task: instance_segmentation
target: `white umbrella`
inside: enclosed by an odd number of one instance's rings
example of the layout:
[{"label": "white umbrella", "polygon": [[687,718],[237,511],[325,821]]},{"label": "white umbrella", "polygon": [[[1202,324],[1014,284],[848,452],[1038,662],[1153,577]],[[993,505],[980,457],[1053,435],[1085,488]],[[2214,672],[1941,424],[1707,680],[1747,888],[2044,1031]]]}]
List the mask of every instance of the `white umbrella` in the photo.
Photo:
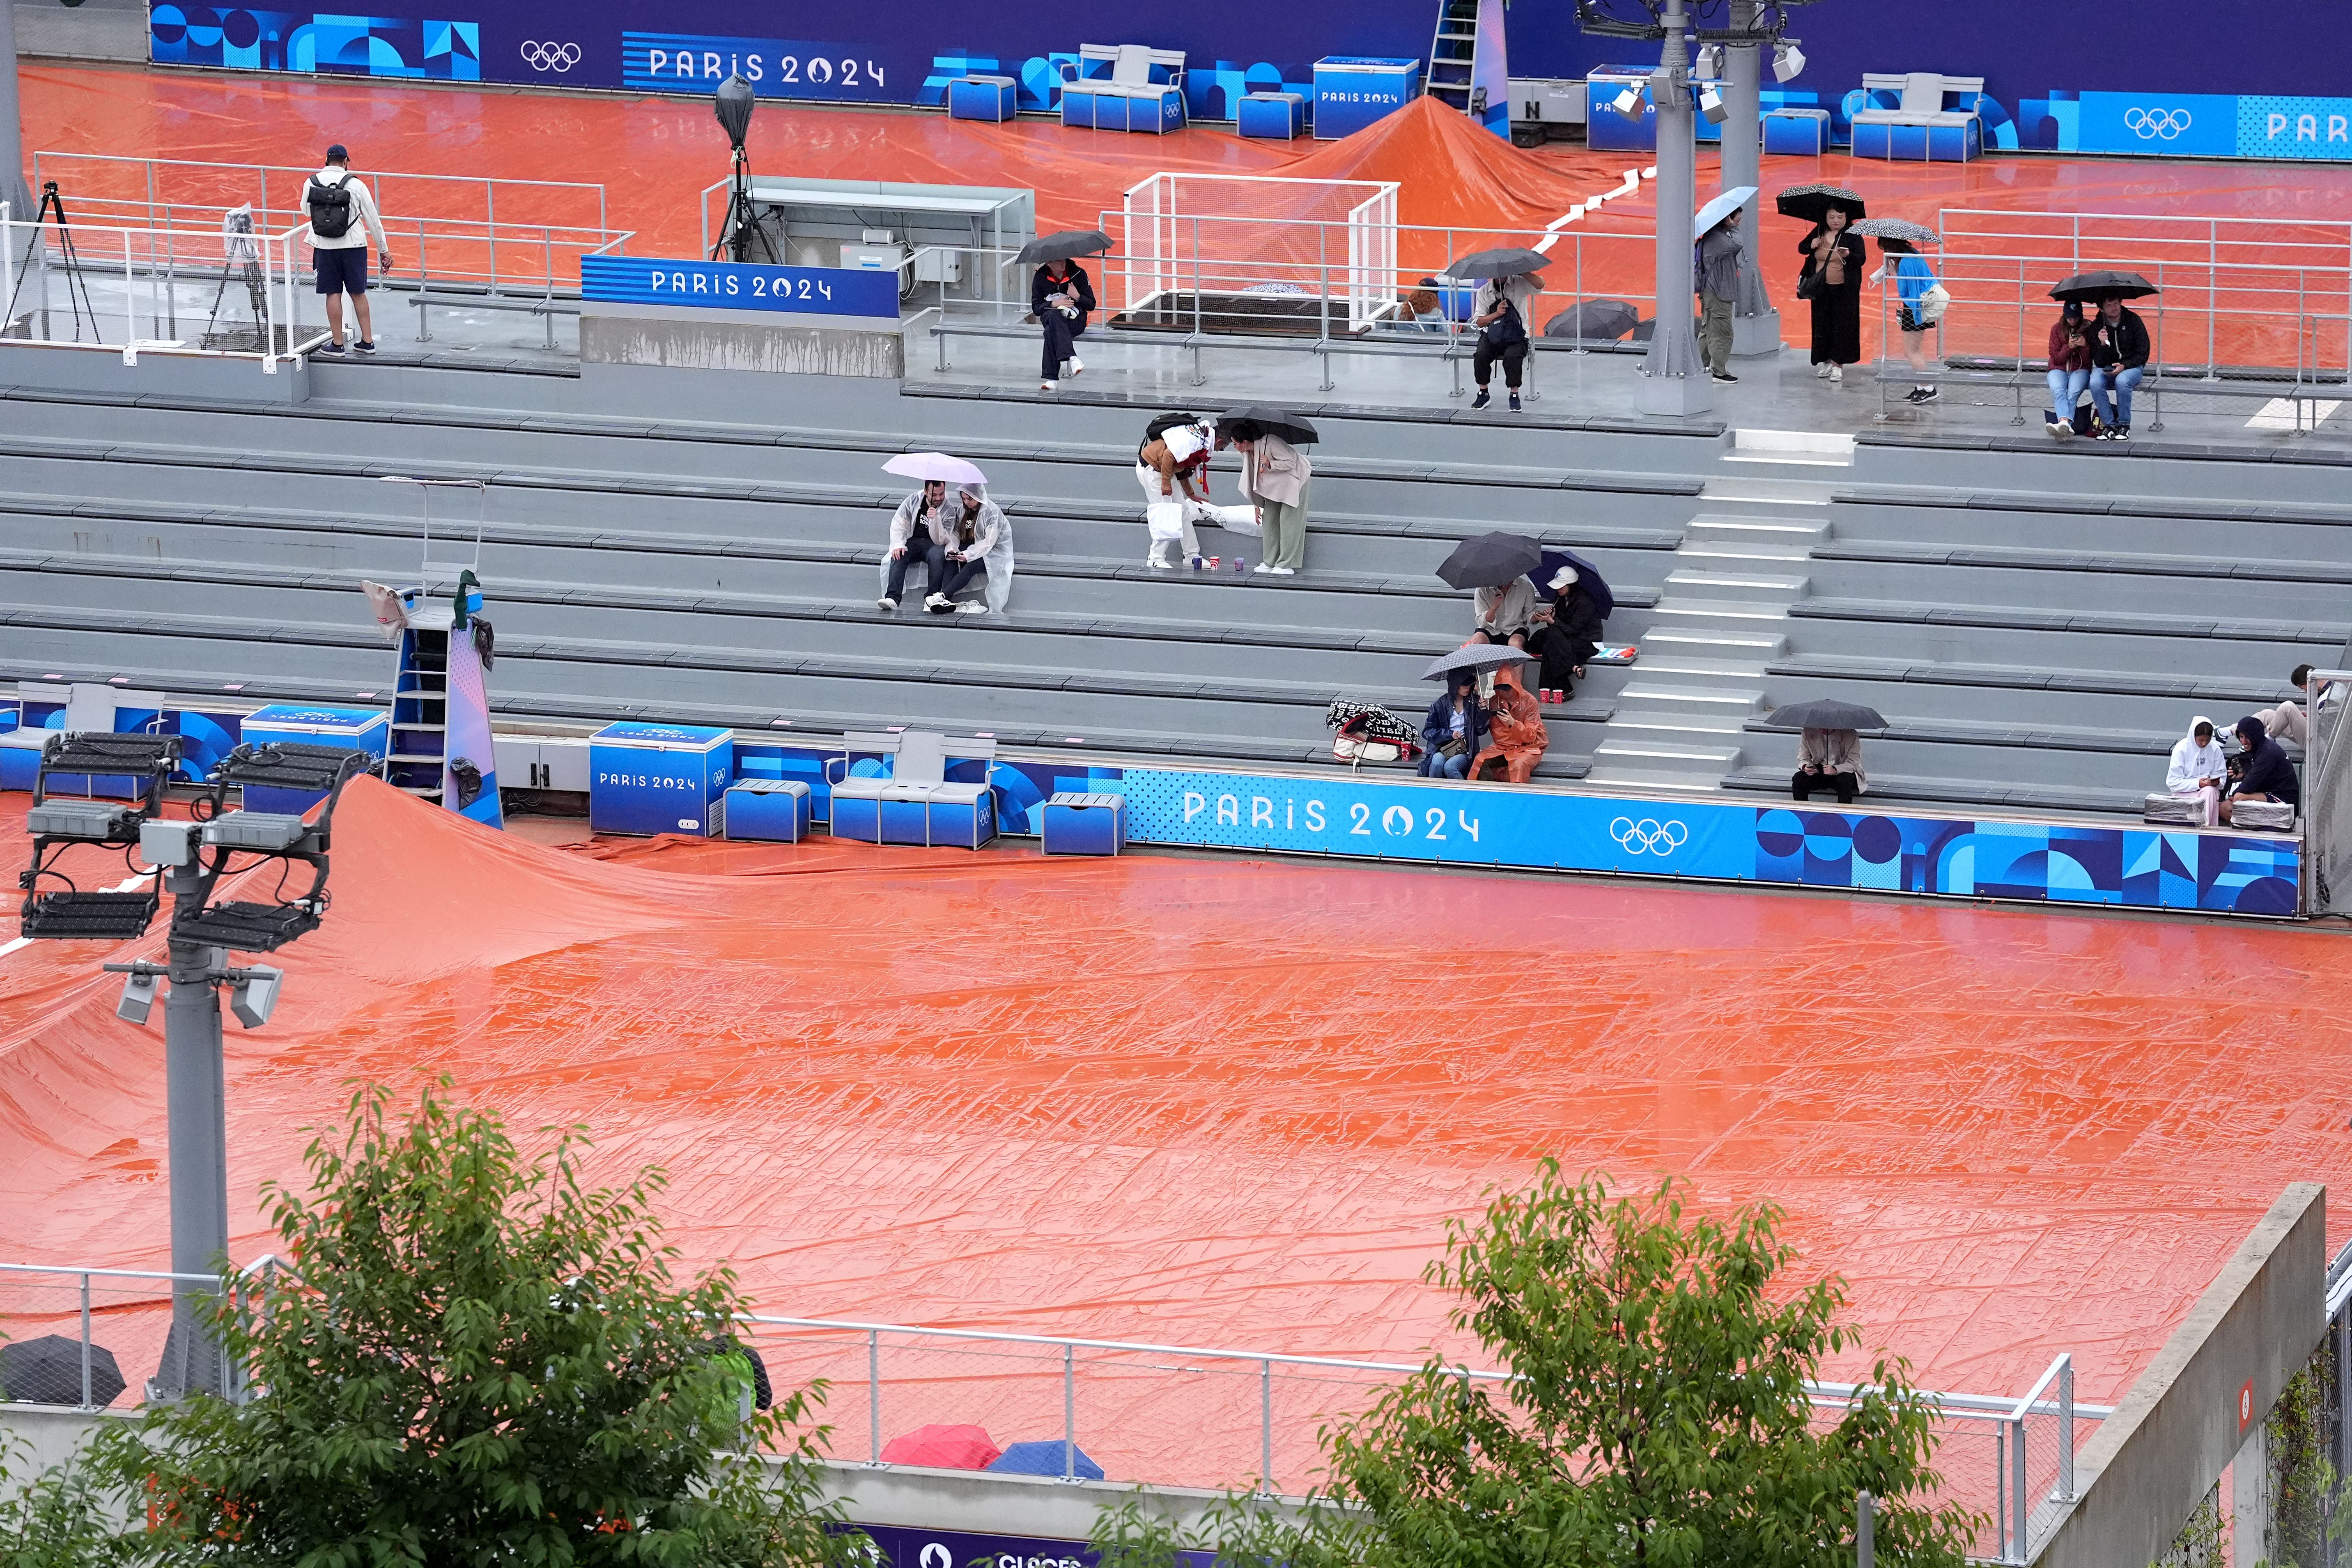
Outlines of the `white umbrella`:
[{"label": "white umbrella", "polygon": [[1727,191],[1711,199],[1696,213],[1693,234],[1703,237],[1724,219],[1733,209],[1742,207],[1759,193],[1755,186],[1740,186]]},{"label": "white umbrella", "polygon": [[971,462],[940,452],[907,453],[891,458],[883,465],[885,472],[922,481],[937,480],[953,484],[986,484],[985,475]]}]

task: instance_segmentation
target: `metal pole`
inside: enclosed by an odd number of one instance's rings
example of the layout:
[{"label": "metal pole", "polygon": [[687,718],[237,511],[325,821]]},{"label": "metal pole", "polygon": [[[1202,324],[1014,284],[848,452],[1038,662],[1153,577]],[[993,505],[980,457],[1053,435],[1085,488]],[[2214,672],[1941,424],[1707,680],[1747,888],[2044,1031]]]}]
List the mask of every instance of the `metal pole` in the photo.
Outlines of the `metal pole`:
[{"label": "metal pole", "polygon": [[489,249],[489,289],[494,294],[497,290],[498,283],[494,205],[494,183],[485,180],[486,235]]},{"label": "metal pole", "polygon": [[1856,1568],[1874,1568],[1874,1500],[1867,1489],[1856,1492]]},{"label": "metal pole", "polygon": [[2008,1476],[2007,1449],[2008,1422],[1997,1422],[1994,1428],[1996,1452],[1995,1457],[1996,1499],[1995,1515],[1997,1556],[2000,1562],[2011,1562],[2008,1535],[2010,1518],[2006,1494]]},{"label": "metal pole", "polygon": [[126,226],[122,232],[124,254],[123,258],[126,290],[125,306],[125,343],[126,349],[136,341],[135,319],[136,295],[130,229]]},{"label": "metal pole", "polygon": [[[224,960],[219,949],[175,941],[169,942],[169,989],[165,1022],[172,1264],[174,1274],[209,1276],[216,1274],[227,1247],[224,1062],[220,1005],[212,973]],[[173,1336],[181,1355],[177,1367],[168,1347],[160,1383],[166,1398],[198,1390],[217,1394],[224,1392],[220,1355],[200,1318],[215,1287],[206,1282],[175,1279]],[[166,888],[184,907],[202,904],[206,889],[204,877],[175,870],[165,875]]]},{"label": "metal pole", "polygon": [[[1719,191],[1755,186],[1759,190],[1744,203],[1740,231],[1747,247],[1740,268],[1739,291],[1734,302],[1732,353],[1736,356],[1776,355],[1781,348],[1780,316],[1764,284],[1760,266],[1760,92],[1762,52],[1758,41],[1727,43],[1722,94],[1727,116],[1722,126]],[[1729,26],[1735,32],[1754,29],[1759,0],[1730,0]]]},{"label": "metal pole", "polygon": [[2075,1496],[2075,1446],[2074,1375],[2070,1354],[2064,1358],[2058,1384],[2058,1412],[2060,1423],[2059,1493],[2061,1500],[2072,1500]]},{"label": "metal pole", "polygon": [[1266,1360],[1261,1363],[1262,1384],[1262,1428],[1261,1462],[1262,1488],[1269,1496],[1274,1490],[1272,1455],[1273,1404],[1272,1375],[1272,1361]]},{"label": "metal pole", "polygon": [[1648,79],[1657,130],[1654,329],[1636,395],[1636,406],[1644,413],[1672,416],[1700,415],[1712,409],[1712,385],[1700,359],[1693,318],[1692,220],[1696,175],[1695,115],[1691,96],[1685,0],[1664,0],[1664,37],[1659,69]]},{"label": "metal pole", "polygon": [[878,1343],[878,1331],[868,1331],[869,1370],[869,1397],[870,1463],[880,1465],[882,1449]]},{"label": "metal pole", "polygon": [[7,201],[15,212],[32,208],[31,192],[25,182],[17,60],[14,33],[14,5],[0,6],[0,201]]},{"label": "metal pole", "polygon": [[80,1361],[80,1406],[86,1410],[93,1406],[90,1308],[90,1275],[86,1271],[80,1275],[79,1352]]},{"label": "metal pole", "polygon": [[1074,1345],[1064,1344],[1065,1370],[1065,1411],[1066,1426],[1064,1481],[1075,1480],[1075,1373]]},{"label": "metal pole", "polygon": [[2031,1510],[2027,1478],[2027,1451],[2025,1418],[2020,1417],[2014,1423],[2014,1436],[2011,1458],[2012,1470],[2012,1494],[2014,1513],[2013,1560],[2021,1563],[2027,1560],[2027,1531]]}]

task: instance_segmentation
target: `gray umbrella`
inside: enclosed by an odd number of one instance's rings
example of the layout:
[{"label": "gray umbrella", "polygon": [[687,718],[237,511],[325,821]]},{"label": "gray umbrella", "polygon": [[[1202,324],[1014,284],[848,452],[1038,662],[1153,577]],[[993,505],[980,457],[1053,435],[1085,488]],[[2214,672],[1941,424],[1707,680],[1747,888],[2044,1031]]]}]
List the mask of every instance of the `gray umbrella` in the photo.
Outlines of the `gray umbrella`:
[{"label": "gray umbrella", "polygon": [[1016,264],[1027,264],[1095,255],[1108,251],[1112,246],[1110,238],[1101,231],[1061,231],[1034,238],[1023,247],[1016,256]]},{"label": "gray umbrella", "polygon": [[1552,317],[1543,331],[1547,337],[1571,338],[1588,341],[1609,342],[1623,338],[1633,329],[1639,316],[1633,306],[1618,300],[1587,300]]},{"label": "gray umbrella", "polygon": [[[79,1341],[53,1334],[0,1345],[0,1389],[8,1400],[21,1403],[74,1405],[82,1404],[81,1348]],[[127,1386],[112,1352],[93,1343],[90,1352],[90,1401],[100,1408],[110,1404]]]},{"label": "gray umbrella", "polygon": [[1507,247],[1474,253],[1453,263],[1446,268],[1447,276],[1459,279],[1489,279],[1517,276],[1538,270],[1550,265],[1551,258],[1540,252],[1520,247]]},{"label": "gray umbrella", "polygon": [[1422,679],[1428,680],[1442,680],[1454,672],[1481,670],[1531,661],[1531,656],[1521,649],[1505,645],[1472,643],[1437,659],[1425,670]]},{"label": "gray umbrella", "polygon": [[1777,708],[1769,714],[1769,723],[1805,729],[1855,730],[1885,728],[1886,720],[1874,709],[1863,705],[1823,698]]},{"label": "gray umbrella", "polygon": [[1538,540],[1497,530],[1474,538],[1457,546],[1436,569],[1436,575],[1456,589],[1505,585],[1522,574],[1534,571],[1540,563],[1543,548]]},{"label": "gray umbrella", "polygon": [[1852,231],[1860,235],[1901,240],[1916,245],[1941,245],[1940,237],[1929,227],[1901,218],[1865,218],[1851,225]]},{"label": "gray umbrella", "polygon": [[2108,298],[2128,299],[2158,294],[2161,291],[2138,273],[2117,270],[2094,270],[2071,276],[2051,288],[2050,297],[2061,300],[2097,300]]}]

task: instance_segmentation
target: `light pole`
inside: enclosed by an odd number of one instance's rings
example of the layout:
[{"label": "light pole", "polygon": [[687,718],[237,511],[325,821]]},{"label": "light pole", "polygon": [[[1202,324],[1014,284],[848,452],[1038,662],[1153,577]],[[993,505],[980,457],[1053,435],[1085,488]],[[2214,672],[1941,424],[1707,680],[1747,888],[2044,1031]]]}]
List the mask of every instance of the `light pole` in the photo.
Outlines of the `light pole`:
[{"label": "light pole", "polygon": [[1734,302],[1732,354],[1741,356],[1776,355],[1781,347],[1780,320],[1762,280],[1760,251],[1760,89],[1763,66],[1761,47],[1768,36],[1758,31],[1760,0],[1729,0],[1729,35],[1724,42],[1723,97],[1727,118],[1722,127],[1719,190],[1727,191],[1743,186],[1759,187],[1744,205],[1741,231],[1747,241],[1746,263],[1740,269],[1739,292]]},{"label": "light pole", "polygon": [[1711,384],[1701,357],[1695,331],[1692,258],[1696,173],[1696,124],[1684,0],[1664,0],[1661,8],[1662,48],[1660,66],[1649,80],[1656,123],[1655,323],[1636,396],[1637,407],[1646,413],[1684,416],[1712,409]]},{"label": "light pole", "polygon": [[[32,939],[133,941],[144,935],[165,889],[174,896],[165,963],[108,963],[104,970],[127,975],[117,1016],[143,1026],[161,983],[168,981],[165,1038],[173,1273],[212,1277],[223,1264],[228,1245],[225,1074],[219,990],[228,988],[240,1023],[248,1029],[267,1023],[276,1002],[282,972],[269,967],[228,967],[226,952],[268,952],[317,928],[324,913],[332,814],[343,784],[371,763],[366,754],[290,743],[244,743],[221,762],[197,800],[195,819],[166,819],[161,815],[164,787],[180,763],[178,736],[62,731],[44,745],[26,826],[33,840],[31,863],[20,877],[22,936]],[[173,1321],[150,1398],[172,1399],[192,1393],[231,1394],[236,1384],[204,1322],[207,1281],[175,1280]],[[309,888],[289,900],[212,902],[215,884],[271,861],[307,863],[314,872]],[[147,865],[119,890],[83,891],[59,864],[68,851],[93,847],[142,858]],[[223,809],[231,786],[324,799],[314,822],[302,813]],[[129,779],[137,790],[130,801],[48,795],[52,777]]]}]

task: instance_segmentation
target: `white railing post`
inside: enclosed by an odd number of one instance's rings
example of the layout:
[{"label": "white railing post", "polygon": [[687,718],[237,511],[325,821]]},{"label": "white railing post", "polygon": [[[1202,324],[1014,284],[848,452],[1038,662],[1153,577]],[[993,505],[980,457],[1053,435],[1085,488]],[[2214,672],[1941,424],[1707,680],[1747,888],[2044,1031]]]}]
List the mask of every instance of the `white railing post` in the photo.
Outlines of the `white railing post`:
[{"label": "white railing post", "polygon": [[881,1462],[882,1447],[881,1384],[879,1373],[878,1330],[870,1330],[867,1336],[868,1359],[870,1464],[878,1466]]},{"label": "white railing post", "polygon": [[93,1407],[90,1284],[90,1275],[85,1270],[79,1276],[79,1336],[80,1407],[86,1410]]},{"label": "white railing post", "polygon": [[1874,1500],[1867,1489],[1856,1492],[1856,1568],[1874,1568]]},{"label": "white railing post", "polygon": [[1261,1489],[1270,1496],[1275,1490],[1272,1458],[1273,1436],[1273,1413],[1272,1361],[1261,1360],[1262,1405],[1261,1418]]},{"label": "white railing post", "polygon": [[2069,1353],[2061,1356],[2062,1367],[2059,1380],[2058,1417],[2060,1424],[2059,1496],[2061,1500],[2071,1501],[2075,1498],[2074,1376]]},{"label": "white railing post", "polygon": [[2011,1458],[2014,1518],[2014,1563],[2022,1563],[2027,1561],[2028,1552],[2027,1535],[2031,1512],[2031,1501],[2028,1494],[2026,1419],[2021,1416],[2014,1423],[2014,1439]]},{"label": "white railing post", "polygon": [[1065,1468],[1062,1479],[1065,1482],[1076,1480],[1075,1461],[1076,1447],[1075,1431],[1075,1344],[1066,1342],[1064,1346],[1065,1445]]}]

